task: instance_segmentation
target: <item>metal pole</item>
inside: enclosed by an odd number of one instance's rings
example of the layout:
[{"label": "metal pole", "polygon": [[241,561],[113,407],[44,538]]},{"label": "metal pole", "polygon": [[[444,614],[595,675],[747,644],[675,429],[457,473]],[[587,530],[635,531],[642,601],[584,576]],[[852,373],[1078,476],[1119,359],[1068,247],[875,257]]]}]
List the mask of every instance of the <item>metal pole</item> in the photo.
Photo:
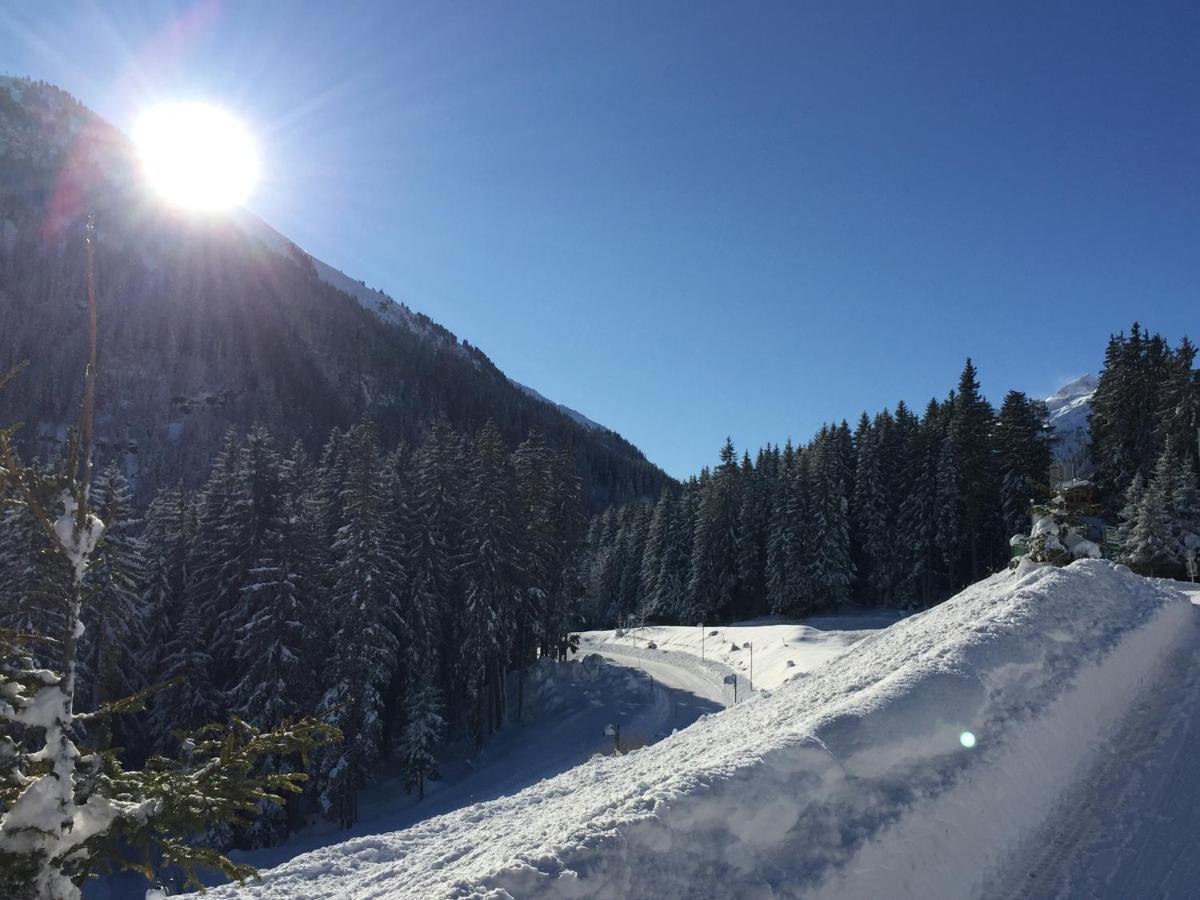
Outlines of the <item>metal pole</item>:
[{"label": "metal pole", "polygon": [[749,642],[750,656],[750,687],[753,691],[753,654],[754,650],[753,646],[753,642]]},{"label": "metal pole", "polygon": [[702,662],[705,658],[705,640],[704,627],[703,623],[700,623],[701,638]]}]

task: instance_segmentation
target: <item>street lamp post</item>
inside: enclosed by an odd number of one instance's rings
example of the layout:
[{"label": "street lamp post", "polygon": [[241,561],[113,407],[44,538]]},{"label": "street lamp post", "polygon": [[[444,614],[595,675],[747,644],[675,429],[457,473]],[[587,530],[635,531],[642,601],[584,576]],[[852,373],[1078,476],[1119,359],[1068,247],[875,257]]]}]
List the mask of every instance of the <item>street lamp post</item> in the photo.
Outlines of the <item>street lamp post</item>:
[{"label": "street lamp post", "polygon": [[738,681],[736,673],[732,673],[724,676],[723,682],[726,684],[732,685],[734,694],[733,702],[735,706],[737,703],[737,687]]},{"label": "street lamp post", "polygon": [[610,736],[614,738],[614,746],[616,754],[620,754],[620,726],[618,722],[614,724],[609,724],[605,729],[605,735]]}]

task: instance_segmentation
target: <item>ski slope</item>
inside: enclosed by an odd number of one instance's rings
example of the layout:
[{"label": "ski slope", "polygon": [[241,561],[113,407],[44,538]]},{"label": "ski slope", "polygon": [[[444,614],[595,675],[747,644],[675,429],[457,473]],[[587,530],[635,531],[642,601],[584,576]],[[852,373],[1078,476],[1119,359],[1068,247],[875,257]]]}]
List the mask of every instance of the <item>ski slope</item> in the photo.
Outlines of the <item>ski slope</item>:
[{"label": "ski slope", "polygon": [[[303,855],[265,873],[261,884],[215,889],[213,897],[311,898],[562,897],[824,897],[981,897],[1029,881],[1036,838],[1113,757],[1112,735],[1125,733],[1138,708],[1181,677],[1177,662],[1196,649],[1196,611],[1176,585],[1143,579],[1105,561],[1083,560],[1063,569],[1043,568],[1021,576],[1007,571],[973,586],[946,603],[864,638],[819,669],[627,756],[598,758],[516,793],[423,822],[406,830],[359,838]],[[1099,852],[1094,831],[1086,831],[1045,869],[1067,879],[1088,853]],[[1144,883],[1120,866],[1119,889]],[[1102,897],[1156,896],[1152,893],[1098,893]],[[1170,876],[1154,873],[1152,883],[1167,884]]]}]

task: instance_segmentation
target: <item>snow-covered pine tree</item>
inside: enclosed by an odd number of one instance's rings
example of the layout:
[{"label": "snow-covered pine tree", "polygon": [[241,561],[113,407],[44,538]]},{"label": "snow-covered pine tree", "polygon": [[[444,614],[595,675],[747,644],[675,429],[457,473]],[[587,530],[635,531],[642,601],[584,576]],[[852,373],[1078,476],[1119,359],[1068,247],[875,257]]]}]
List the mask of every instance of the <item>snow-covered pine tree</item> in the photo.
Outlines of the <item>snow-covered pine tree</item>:
[{"label": "snow-covered pine tree", "polygon": [[777,465],[777,495],[772,511],[768,549],[768,564],[767,573],[769,610],[773,613],[802,614],[814,607],[813,561],[817,550],[816,494],[811,467],[816,455],[807,450],[796,451],[788,441]]},{"label": "snow-covered pine tree", "polygon": [[622,545],[618,539],[620,527],[617,508],[610,506],[593,519],[593,526],[589,529],[587,578],[586,585],[588,616],[593,623],[620,624],[614,621],[615,611],[614,598],[616,591],[614,586],[619,582],[619,563],[618,556]]},{"label": "snow-covered pine tree", "polygon": [[743,615],[763,615],[766,611],[766,585],[767,553],[771,506],[771,486],[769,480],[771,461],[765,450],[760,450],[755,463],[751,464],[748,455],[743,457],[741,472],[742,495],[738,516],[738,578],[741,595],[741,609]]},{"label": "snow-covered pine tree", "polygon": [[768,527],[766,575],[767,603],[770,612],[777,613],[784,611],[792,604],[792,566],[793,526],[795,522],[794,507],[796,455],[792,443],[788,439],[782,452],[775,457],[774,490]]},{"label": "snow-covered pine tree", "polygon": [[511,453],[510,462],[514,479],[515,522],[517,543],[522,559],[519,567],[526,573],[525,594],[519,609],[526,620],[518,624],[512,662],[518,668],[517,718],[523,714],[525,668],[536,656],[541,639],[554,615],[551,583],[554,560],[553,478],[552,469],[553,452],[546,447],[540,433],[534,431]]},{"label": "snow-covered pine tree", "polygon": [[[61,634],[63,627],[63,598],[69,590],[70,573],[52,541],[26,506],[10,504],[0,507],[0,626],[18,633]],[[30,648],[35,661],[50,662],[44,655],[46,647],[35,646]]]},{"label": "snow-covered pine tree", "polygon": [[320,545],[329,549],[333,546],[339,530],[344,523],[340,500],[341,492],[346,480],[346,434],[335,427],[331,432],[323,448],[319,462],[312,477],[311,510]]},{"label": "snow-covered pine tree", "polygon": [[975,581],[1005,558],[1007,534],[1002,537],[1003,530],[997,512],[997,489],[991,436],[995,417],[992,407],[980,392],[976,369],[968,357],[961,375],[951,421],[950,435],[958,471],[960,510],[959,530],[963,550],[961,576],[966,581]]},{"label": "snow-covered pine tree", "polygon": [[1005,398],[996,421],[993,438],[1001,481],[1000,488],[1001,514],[1005,531],[1009,536],[1024,532],[1028,526],[1029,509],[1032,503],[1044,501],[1049,495],[1049,471],[1053,456],[1054,432],[1050,426],[1044,402],[1029,399],[1022,392],[1010,391]]},{"label": "snow-covered pine tree", "polygon": [[663,611],[660,606],[659,579],[663,557],[669,537],[669,530],[673,513],[671,488],[664,488],[653,509],[647,533],[645,550],[643,554],[639,589],[642,600],[638,613],[641,619],[657,620],[661,616]]},{"label": "snow-covered pine tree", "polygon": [[699,483],[693,478],[685,485],[680,494],[670,505],[670,518],[659,563],[654,604],[657,616],[661,619],[691,624],[696,621],[689,606],[687,590],[691,557],[692,540],[694,533],[694,512]]},{"label": "snow-covered pine tree", "polygon": [[819,606],[838,606],[848,602],[851,582],[854,576],[854,564],[851,556],[849,510],[845,470],[847,466],[840,429],[826,426],[820,432],[812,448],[814,456],[813,498],[814,550],[809,567],[812,590]]},{"label": "snow-covered pine tree", "polygon": [[208,629],[202,608],[185,597],[180,607],[174,629],[163,649],[163,664],[159,671],[162,683],[169,685],[155,695],[151,720],[151,730],[155,737],[154,744],[158,752],[174,752],[176,742],[172,734],[178,730],[189,731],[219,721],[224,715],[224,698],[214,682],[214,666],[211,654],[207,653]]},{"label": "snow-covered pine tree", "polygon": [[1169,505],[1171,513],[1174,533],[1179,554],[1185,563],[1190,553],[1194,561],[1200,553],[1200,482],[1197,478],[1196,470],[1190,458],[1181,454],[1176,466]]},{"label": "snow-covered pine tree", "polygon": [[[92,710],[143,689],[144,683],[138,652],[146,643],[146,606],[140,592],[147,575],[143,541],[137,535],[139,521],[135,516],[130,487],[119,467],[113,462],[98,477],[92,491],[93,508],[106,527],[84,581],[85,590],[89,598],[83,609],[84,634],[80,644],[80,684],[76,700],[83,709]],[[114,736],[108,732],[114,726],[120,731],[115,736],[118,746],[128,746],[137,736],[128,730],[133,724],[132,720],[122,718],[115,722],[101,721],[98,743],[103,749]]]},{"label": "snow-covered pine tree", "polygon": [[273,450],[271,438],[264,430],[257,429],[250,434],[239,457],[236,478],[239,487],[230,513],[237,519],[236,532],[243,535],[253,562],[241,576],[237,603],[223,627],[232,646],[233,667],[228,679],[227,705],[236,715],[262,726],[271,726],[313,706],[316,699],[314,676],[319,661],[310,650],[317,639],[313,599],[302,582],[296,532],[300,517],[285,477],[284,460]]},{"label": "snow-covered pine tree", "polygon": [[934,542],[940,555],[940,561],[951,585],[956,584],[959,577],[959,565],[962,558],[962,500],[960,492],[960,474],[955,441],[946,433],[940,440],[936,474],[934,517]]},{"label": "snow-covered pine tree", "polygon": [[1138,571],[1152,575],[1180,565],[1181,559],[1175,537],[1171,511],[1171,494],[1175,479],[1175,456],[1168,447],[1160,455],[1149,484],[1141,494],[1123,546],[1122,561]]},{"label": "snow-covered pine tree", "polygon": [[[268,569],[279,562],[279,550],[286,544],[284,532],[288,515],[283,509],[286,499],[282,458],[274,446],[274,439],[265,428],[257,427],[250,430],[232,461],[231,484],[227,501],[215,522],[213,548],[219,571],[215,594],[209,598],[205,611],[218,625],[210,630],[210,651],[216,668],[215,684],[228,694],[243,674],[236,660],[243,629],[254,615],[245,587],[260,581],[264,574],[253,575],[250,570],[263,564]],[[270,538],[276,543],[267,560],[263,558],[264,544]]]},{"label": "snow-covered pine tree", "polygon": [[738,463],[732,440],[728,438],[720,453],[720,463],[702,490],[696,517],[690,576],[688,590],[695,613],[701,620],[714,616],[720,619],[736,615],[735,603],[738,591],[738,540],[737,517],[740,506],[740,491]]},{"label": "snow-covered pine tree", "polygon": [[1185,335],[1177,347],[1171,350],[1164,364],[1164,371],[1160,388],[1158,423],[1155,436],[1157,444],[1162,447],[1172,445],[1179,458],[1200,466],[1200,370],[1195,369],[1196,347]]},{"label": "snow-covered pine tree", "polygon": [[645,503],[627,504],[628,519],[622,534],[624,545],[621,556],[623,563],[618,591],[618,618],[622,625],[634,620],[643,604],[640,588],[642,570],[649,526],[653,508]]},{"label": "snow-covered pine tree", "polygon": [[938,475],[940,452],[938,421],[940,408],[936,400],[930,400],[923,417],[912,436],[903,464],[909,479],[900,506],[897,534],[900,579],[897,600],[904,607],[927,605],[933,601],[935,580],[941,567],[941,555],[937,543]]},{"label": "snow-covered pine tree", "polygon": [[519,607],[524,597],[525,573],[520,569],[513,481],[503,440],[493,423],[487,422],[476,438],[470,465],[470,481],[467,493],[467,523],[460,562],[465,586],[464,640],[461,652],[471,679],[471,690],[476,706],[473,734],[476,747],[481,747],[486,735],[499,727],[505,715],[505,672],[516,637],[515,630],[524,617]]},{"label": "snow-covered pine tree", "polygon": [[1146,493],[1146,483],[1140,472],[1134,476],[1125,492],[1125,501],[1119,512],[1121,522],[1118,531],[1120,545],[1124,549],[1130,545],[1131,533],[1138,517],[1138,513]]},{"label": "snow-covered pine tree", "polygon": [[[1169,344],[1159,335],[1152,335],[1135,322],[1127,339],[1123,332],[1110,338],[1092,407],[1089,429],[1092,455],[1096,465],[1096,481],[1106,502],[1113,508],[1120,506],[1135,475],[1140,474],[1147,483],[1166,438],[1183,425],[1190,413],[1189,391],[1180,382],[1187,377],[1173,361]],[[1177,436],[1191,442],[1195,435],[1182,433]],[[1188,344],[1183,351],[1184,358],[1191,353]],[[1175,419],[1175,408],[1180,410],[1181,418]]]},{"label": "snow-covered pine tree", "polygon": [[320,803],[326,813],[348,828],[357,820],[357,795],[381,758],[384,735],[385,694],[393,678],[401,647],[397,635],[404,578],[390,523],[382,477],[383,463],[374,426],[366,421],[355,426],[346,437],[346,480],[338,497],[344,520],[334,544],[335,574],[330,600],[338,615],[338,628],[331,641],[332,664],[322,706],[344,735],[344,742],[324,755],[321,768]]},{"label": "snow-covered pine tree", "polygon": [[[153,687],[168,666],[168,648],[176,636],[183,609],[183,590],[186,579],[186,562],[194,531],[189,500],[179,488],[161,488],[147,509],[143,537],[146,550],[146,577],[142,598],[146,614],[143,645],[139,653],[141,668],[146,678],[145,687]],[[162,708],[169,702],[164,693],[157,692],[148,699],[148,711],[138,718],[143,724],[142,731],[151,737],[141,751],[156,743],[162,746],[170,737],[173,716]]]},{"label": "snow-covered pine tree", "polygon": [[890,501],[884,467],[884,441],[893,421],[887,413],[877,416],[874,425],[869,423],[864,412],[858,431],[855,488],[852,507],[853,542],[857,547],[858,575],[862,599],[874,605],[891,605],[892,589],[896,574],[893,549],[896,538],[890,518]]},{"label": "snow-covered pine tree", "polygon": [[465,453],[461,439],[443,422],[435,422],[414,455],[410,498],[405,510],[403,555],[408,581],[406,608],[412,617],[424,623],[425,640],[436,655],[436,677],[442,692],[448,721],[453,729],[463,727],[468,717],[468,676],[462,656],[465,613],[459,565],[464,518],[465,476],[463,462]]},{"label": "snow-covered pine tree", "polygon": [[569,632],[579,614],[579,601],[583,585],[579,570],[579,554],[585,527],[582,479],[573,452],[568,449],[556,452],[551,459],[550,479],[551,483],[549,517],[553,524],[548,583],[544,592],[545,605],[536,637],[540,645],[539,652],[555,659],[565,659],[572,644]]},{"label": "snow-covered pine tree", "polygon": [[[241,575],[251,563],[243,537],[233,525],[237,521],[232,514],[239,488],[237,477],[238,457],[237,436],[231,431],[224,436],[222,448],[215,460],[195,505],[197,539],[189,547],[183,605],[185,609],[196,608],[191,625],[200,627],[203,636],[197,645],[217,666],[216,673],[210,671],[209,678],[219,683],[232,668],[232,642],[221,627],[235,606],[239,595]],[[214,655],[219,647],[219,658]]]},{"label": "snow-covered pine tree", "polygon": [[405,774],[407,789],[417,789],[418,800],[423,800],[426,780],[437,778],[437,754],[445,735],[445,721],[442,715],[438,691],[431,672],[426,671],[421,674],[410,688],[406,705],[404,730],[401,738],[400,755]]}]

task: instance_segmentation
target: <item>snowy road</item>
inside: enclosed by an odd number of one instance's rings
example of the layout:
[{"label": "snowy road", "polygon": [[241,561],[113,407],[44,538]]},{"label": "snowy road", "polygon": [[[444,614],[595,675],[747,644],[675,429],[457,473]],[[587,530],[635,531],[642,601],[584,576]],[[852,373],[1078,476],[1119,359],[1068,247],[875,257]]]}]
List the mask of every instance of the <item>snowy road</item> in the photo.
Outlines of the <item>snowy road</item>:
[{"label": "snowy road", "polygon": [[[650,652],[630,648],[618,647],[609,644],[602,644],[588,649],[618,664],[637,668],[653,677],[656,683],[678,692],[682,692],[723,707],[730,705],[731,697],[726,696],[726,688],[717,678],[717,674],[701,671],[693,665],[680,665],[686,658],[689,663],[695,662],[682,654],[650,656]],[[673,702],[681,702],[682,698],[675,697]],[[683,727],[677,724],[673,727]]]},{"label": "snowy road", "polygon": [[[1195,842],[1200,830],[1200,717],[1195,709],[1200,695],[1200,608],[1189,644],[1164,662],[1161,675],[1115,731],[1099,762],[1067,793],[1059,809],[1010,864],[1001,867],[985,897],[989,900],[1126,900],[1189,898],[1200,894],[1200,859]],[[1199,592],[1193,594],[1193,603],[1200,601]]]}]

